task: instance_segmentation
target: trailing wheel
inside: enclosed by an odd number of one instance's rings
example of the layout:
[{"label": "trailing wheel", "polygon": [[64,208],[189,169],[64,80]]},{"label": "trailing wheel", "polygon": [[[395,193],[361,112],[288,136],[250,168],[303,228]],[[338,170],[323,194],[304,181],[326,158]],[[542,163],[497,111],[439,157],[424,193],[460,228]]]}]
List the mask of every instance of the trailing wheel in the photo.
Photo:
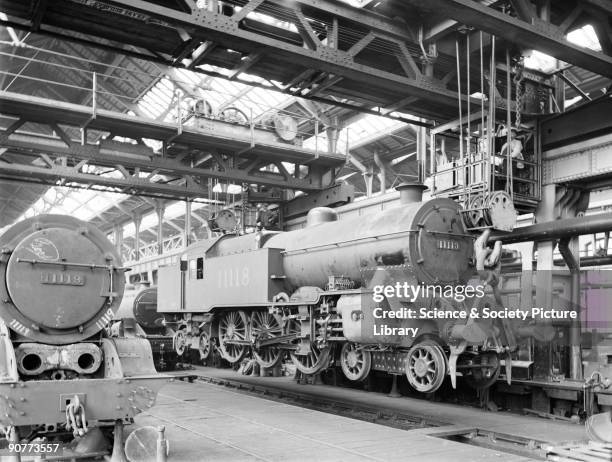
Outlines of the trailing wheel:
[{"label": "trailing wheel", "polygon": [[173,336],[173,348],[179,357],[183,355],[186,349],[187,345],[187,338],[184,330],[181,329],[175,332]]},{"label": "trailing wheel", "polygon": [[371,367],[371,352],[359,348],[355,343],[345,343],[342,347],[340,354],[341,367],[344,374],[350,381],[360,381],[365,379],[369,374]]},{"label": "trailing wheel", "polygon": [[446,374],[447,367],[445,354],[441,347],[435,342],[426,340],[413,345],[408,352],[405,364],[405,371],[409,384],[416,390],[423,393],[431,393],[437,390],[443,382]]},{"label": "trailing wheel", "polygon": [[212,351],[212,344],[209,332],[205,331],[199,335],[198,349],[200,357],[200,360],[204,361],[208,359]]},{"label": "trailing wheel", "polygon": [[268,346],[259,347],[258,344],[263,341],[277,337],[282,335],[282,322],[279,316],[274,315],[266,311],[255,311],[251,317],[251,337],[255,344],[253,351],[253,356],[260,366],[264,368],[271,368],[277,365],[280,361],[282,357],[282,350],[272,345]]},{"label": "trailing wheel", "polygon": [[246,314],[242,311],[232,311],[223,314],[219,322],[219,347],[223,358],[231,363],[235,363],[241,360],[244,356],[248,348],[247,335],[248,320]]}]

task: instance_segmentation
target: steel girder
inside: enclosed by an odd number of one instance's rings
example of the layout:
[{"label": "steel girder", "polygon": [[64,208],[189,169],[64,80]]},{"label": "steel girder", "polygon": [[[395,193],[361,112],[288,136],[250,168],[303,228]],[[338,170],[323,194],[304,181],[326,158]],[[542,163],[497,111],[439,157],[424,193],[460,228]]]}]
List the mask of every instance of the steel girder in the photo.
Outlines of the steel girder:
[{"label": "steel girder", "polygon": [[[326,0],[301,0],[294,2],[269,0],[264,3],[283,9],[280,14],[290,14],[304,39],[305,46],[245,29],[242,23],[247,12],[257,10],[264,2],[257,0],[235,2],[244,6],[232,16],[204,9],[195,9],[190,13],[164,7],[152,2],[140,0],[62,0],[52,6],[43,18],[40,33],[58,34],[53,30],[47,30],[49,25],[112,39],[118,42],[148,48],[151,60],[215,75],[222,75],[197,66],[210,63],[231,69],[233,79],[248,66],[248,72],[282,82],[278,89],[289,94],[355,109],[387,106],[399,100],[406,101],[411,113],[428,118],[447,118],[456,113],[457,93],[446,88],[441,81],[421,73],[419,44],[408,25],[372,12]],[[362,37],[348,49],[342,49],[330,42],[331,37],[338,34],[337,21],[349,21]],[[175,38],[181,35],[173,52],[152,40],[148,47],[142,41],[142,37],[157,29],[161,38],[173,30]],[[322,42],[313,29],[313,17],[324,17],[336,24],[335,33],[331,30],[329,38]],[[9,0],[6,13],[31,20],[24,10]],[[109,21],[109,14],[123,21],[130,21],[133,27],[123,27],[101,26]],[[243,58],[235,66],[226,62],[238,50]],[[68,12],[59,11],[60,6],[80,9],[72,12],[79,19],[73,22]],[[205,43],[207,48],[197,56],[193,54]],[[210,59],[219,49],[224,50],[221,57]],[[381,54],[376,52],[381,46],[390,52]],[[366,59],[360,54],[365,49],[371,56]],[[182,63],[187,56],[193,58],[192,63]],[[22,27],[17,24],[3,22],[7,25]]]},{"label": "steel girder", "polygon": [[473,0],[405,0],[409,3],[427,11],[442,11],[451,18],[460,22],[508,40],[528,48],[534,48],[561,60],[603,76],[612,77],[612,56],[575,45],[567,41],[559,27],[535,17],[531,19],[531,23],[508,15]]},{"label": "steel girder", "polygon": [[[416,66],[410,64],[408,73],[413,75],[398,75],[355,62],[354,58],[359,49],[344,51],[321,43],[316,37],[312,38],[312,49],[306,48],[242,29],[239,22],[242,17],[239,12],[239,20],[211,11],[200,9],[190,14],[156,5],[143,0],[114,0],[112,3],[150,16],[177,26],[182,26],[196,36],[204,34],[207,39],[229,48],[257,49],[266,48],[280,61],[291,63],[299,59],[299,64],[307,68],[315,69],[368,84],[376,83],[385,85],[389,90],[395,90],[399,93],[408,93],[454,107],[457,101],[457,94],[444,88],[422,75]],[[382,31],[370,32],[372,39],[379,37],[395,41],[401,49],[403,43],[396,38],[397,28],[391,27],[395,34],[389,34]],[[415,59],[403,51],[399,56],[410,61]],[[316,3],[301,1],[301,5],[307,3],[316,8]],[[401,36],[404,41],[409,35],[404,32]],[[282,2],[286,8],[288,2]],[[384,26],[380,23],[379,30]],[[302,12],[298,7],[297,12]]]},{"label": "steel girder", "polygon": [[596,99],[574,107],[565,112],[554,116],[542,121],[540,130],[542,149],[546,151],[562,146],[593,138],[598,136],[612,133],[612,126],[611,122],[612,112],[612,97],[609,95],[604,95]]},{"label": "steel girder", "polygon": [[[288,189],[298,189],[306,191],[315,191],[321,189],[306,179],[287,178],[281,175],[237,168],[230,168],[225,165],[225,169],[192,167],[176,159],[155,155],[151,152],[150,156],[135,154],[133,149],[134,145],[127,143],[113,142],[112,149],[105,149],[104,145],[81,144],[72,141],[69,146],[58,140],[40,136],[26,135],[19,135],[9,136],[0,132],[0,146],[8,148],[10,152],[24,154],[33,153],[37,155],[42,154],[73,159],[79,161],[81,168],[87,165],[115,168],[121,171],[127,171],[131,169],[137,169],[142,173],[148,173],[152,176],[157,175],[174,176],[185,179],[189,177],[196,178],[214,178],[225,181],[239,183],[257,184]],[[203,197],[207,196],[207,189],[198,188],[185,196],[183,187],[177,190],[176,195],[178,199],[195,196]],[[141,177],[131,177],[136,186],[142,186]],[[11,171],[12,167],[0,162],[0,171],[6,168]]]}]

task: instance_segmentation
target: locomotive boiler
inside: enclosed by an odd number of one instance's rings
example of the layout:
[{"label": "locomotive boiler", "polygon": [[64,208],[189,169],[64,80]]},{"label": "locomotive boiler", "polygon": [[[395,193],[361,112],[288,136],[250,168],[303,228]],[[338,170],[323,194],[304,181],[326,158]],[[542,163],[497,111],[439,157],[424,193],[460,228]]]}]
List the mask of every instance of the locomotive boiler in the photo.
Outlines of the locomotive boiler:
[{"label": "locomotive boiler", "polygon": [[158,391],[167,378],[156,373],[149,344],[146,340],[137,338],[108,338],[104,329],[121,303],[124,287],[124,269],[114,247],[99,230],[89,224],[69,216],[42,215],[19,222],[0,236],[0,381],[0,426],[11,442],[39,440],[56,441],[68,435],[79,436],[79,448],[92,448],[101,440],[100,434],[109,436],[115,425],[115,432],[136,415],[154,404]]},{"label": "locomotive boiler", "polygon": [[[204,338],[214,337],[225,360],[238,363],[250,350],[262,368],[274,367],[287,352],[298,369],[305,374],[317,374],[338,360],[345,375],[352,380],[363,380],[372,369],[407,375],[409,383],[418,391],[428,393],[440,387],[446,375],[468,377],[478,388],[490,385],[499,372],[500,358],[514,347],[513,339],[504,325],[482,323],[452,315],[469,309],[464,300],[451,300],[441,295],[412,298],[385,296],[379,304],[372,299],[375,288],[400,284],[412,287],[430,285],[455,288],[467,283],[475,273],[474,236],[466,231],[458,203],[442,198],[421,202],[421,185],[409,185],[401,191],[401,205],[366,216],[340,221],[332,208],[315,208],[308,214],[306,228],[288,232],[260,232],[239,236],[226,234],[215,239],[195,243],[184,251],[179,265],[159,268],[158,311],[182,316],[186,323],[185,336],[190,337],[196,331]],[[420,306],[427,312],[450,312],[450,317],[426,319],[392,319],[389,313]],[[187,343],[196,345],[201,342],[192,337]],[[375,312],[386,315],[381,319],[374,317]]]}]

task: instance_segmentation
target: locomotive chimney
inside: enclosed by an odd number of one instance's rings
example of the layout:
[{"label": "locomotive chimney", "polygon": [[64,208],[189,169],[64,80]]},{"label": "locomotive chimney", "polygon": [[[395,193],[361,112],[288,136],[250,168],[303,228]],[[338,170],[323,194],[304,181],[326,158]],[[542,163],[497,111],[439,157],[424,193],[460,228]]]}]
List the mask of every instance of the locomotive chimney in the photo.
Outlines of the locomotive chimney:
[{"label": "locomotive chimney", "polygon": [[404,182],[396,187],[396,189],[400,194],[400,204],[403,205],[414,203],[422,201],[422,197],[423,191],[428,188],[421,183],[417,182]]}]

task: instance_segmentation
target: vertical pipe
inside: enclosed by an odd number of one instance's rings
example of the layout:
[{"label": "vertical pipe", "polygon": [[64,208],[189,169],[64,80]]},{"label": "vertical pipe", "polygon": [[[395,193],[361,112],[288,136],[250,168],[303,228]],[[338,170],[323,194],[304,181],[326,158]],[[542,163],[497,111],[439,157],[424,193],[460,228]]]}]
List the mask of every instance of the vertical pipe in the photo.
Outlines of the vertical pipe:
[{"label": "vertical pipe", "polygon": [[158,255],[163,254],[163,226],[165,207],[160,201],[156,207],[156,211],[158,220],[157,235],[157,251]]},{"label": "vertical pipe", "polygon": [[430,141],[430,172],[432,175],[435,173],[436,165],[436,155],[435,138],[431,130],[429,135]]},{"label": "vertical pipe", "polygon": [[123,243],[123,226],[122,226],[118,224],[114,225],[114,241],[116,249],[120,256],[122,255]]},{"label": "vertical pipe", "polygon": [[481,30],[479,34],[480,48],[480,82],[481,104],[481,135],[485,127],[485,103],[484,74],[484,53],[483,46],[484,48],[483,39],[483,33]]},{"label": "vertical pipe", "polygon": [[177,93],[177,134],[181,135],[182,131],[182,106],[181,108],[182,102],[182,94],[179,90]]},{"label": "vertical pipe", "polygon": [[[580,299],[581,295],[580,284],[580,266],[578,240],[576,236],[563,238],[559,243],[559,250],[563,257],[571,273],[570,296],[571,308],[580,314]],[[569,368],[570,378],[574,380],[582,380],[581,343],[581,321],[579,316],[575,319],[571,319],[569,333],[570,361]]]},{"label": "vertical pipe", "polygon": [[332,118],[332,125],[326,129],[327,138],[328,142],[328,153],[336,153],[338,148],[338,137],[339,133],[338,126],[339,121],[337,116]]},{"label": "vertical pipe", "polygon": [[581,326],[580,311],[581,302],[580,298],[581,292],[580,274],[579,263],[578,264],[578,268],[572,271],[571,276],[571,300],[572,308],[578,312],[578,315],[576,319],[571,319],[570,332],[570,378],[576,380],[580,380],[583,378],[582,369],[581,346]]},{"label": "vertical pipe", "polygon": [[345,145],[346,161],[348,164],[349,160],[349,127],[346,127],[346,140]]},{"label": "vertical pipe", "polygon": [[315,120],[315,128],[314,126],[315,134],[315,149],[316,157],[318,157],[318,147],[319,129],[319,121],[317,120]]},{"label": "vertical pipe", "polygon": [[185,205],[185,228],[184,233],[183,247],[185,248],[189,246],[191,242],[191,236],[192,222],[191,220],[192,204],[190,200],[186,200]]},{"label": "vertical pipe", "polygon": [[461,83],[460,60],[459,40],[456,38],[456,60],[457,82],[458,90],[457,88],[458,100],[458,105],[459,115],[458,119],[459,121],[459,136],[460,158],[463,163],[463,131],[462,108],[462,102]]},{"label": "vertical pipe", "polygon": [[484,55],[483,32],[480,30],[479,37],[480,76],[480,89],[481,105],[480,103],[481,116],[479,148],[480,148],[482,165],[481,170],[481,181],[486,181],[484,194],[486,195],[490,190],[490,157],[488,149],[489,146],[488,141],[485,145],[486,140],[485,136],[490,136],[490,133],[486,131],[485,106],[484,72]]},{"label": "vertical pipe", "polygon": [[468,32],[466,39],[466,61],[467,65],[466,70],[466,85],[467,107],[467,145],[466,143],[467,148],[466,150],[468,157],[471,151],[470,147],[471,135],[471,122],[470,118],[471,114],[471,110],[470,71],[470,37]]},{"label": "vertical pipe", "polygon": [[417,161],[417,181],[420,183],[424,183],[425,178],[426,164],[426,139],[427,135],[425,127],[418,127],[416,135]]},{"label": "vertical pipe", "polygon": [[[512,100],[511,81],[510,70],[510,53],[508,48],[506,46],[506,83],[507,87],[506,96],[507,97],[506,110],[507,152],[507,163],[508,167],[507,174],[506,188],[509,193],[511,198],[514,198],[513,193],[513,166],[511,152],[511,141],[512,143],[511,127],[512,123],[511,118],[511,107],[510,107]],[[519,110],[518,106],[515,110]]]},{"label": "vertical pipe", "polygon": [[96,95],[97,95],[96,91],[97,83],[97,73],[93,71],[92,86],[92,114],[93,118],[95,118],[97,113],[97,99]]},{"label": "vertical pipe", "polygon": [[[536,290],[535,295],[536,301],[535,306],[540,307],[548,307],[552,306],[552,285],[553,255],[554,249],[556,245],[553,241],[537,242],[537,259],[535,279]],[[535,212],[536,222],[549,223],[555,221],[556,185],[552,184],[544,187],[542,199]],[[534,378],[541,379],[551,376],[551,360],[552,346],[549,344],[542,344],[536,343],[534,346]]]},{"label": "vertical pipe", "polygon": [[139,261],[140,259],[140,229],[141,219],[140,215],[134,215],[133,218],[134,223],[135,227],[134,243],[135,255],[135,261]]},{"label": "vertical pipe", "polygon": [[255,146],[254,135],[254,130],[255,126],[254,121],[252,108],[250,108],[249,122],[250,130],[251,143],[251,147],[253,147]]},{"label": "vertical pipe", "polygon": [[[495,110],[496,108],[495,103],[495,84],[496,78],[495,55],[495,50],[496,40],[495,36],[491,36],[491,54],[490,71],[489,94],[489,110],[487,122],[488,150],[492,161],[495,154],[494,137],[493,133],[496,115]],[[490,174],[489,191],[490,193],[495,187],[495,169],[493,165],[491,165]]]}]

